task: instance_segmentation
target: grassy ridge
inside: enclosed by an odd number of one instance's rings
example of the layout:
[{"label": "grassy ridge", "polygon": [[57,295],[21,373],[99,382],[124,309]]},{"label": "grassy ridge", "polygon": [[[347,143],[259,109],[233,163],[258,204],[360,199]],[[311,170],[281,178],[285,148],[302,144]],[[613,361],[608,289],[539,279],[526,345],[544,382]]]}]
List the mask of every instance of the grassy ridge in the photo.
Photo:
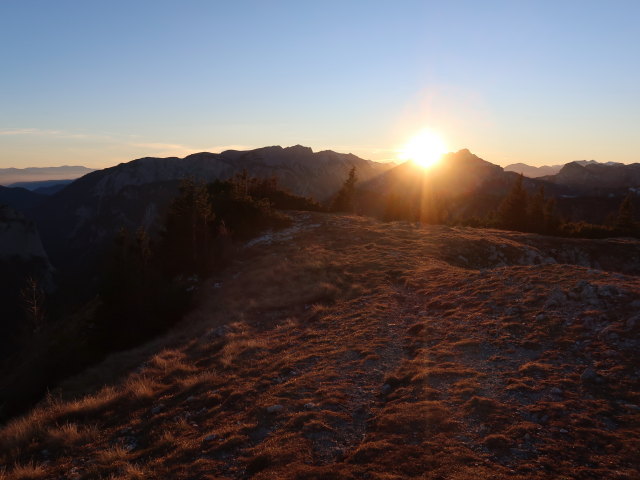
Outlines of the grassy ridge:
[{"label": "grassy ridge", "polygon": [[200,291],[199,308],[165,336],[131,351],[119,353],[65,384],[29,414],[6,425],[0,433],[0,460],[6,479],[59,477],[96,478],[505,478],[528,479],[575,478],[635,478],[640,470],[636,453],[640,443],[638,362],[640,323],[636,314],[640,288],[638,256],[640,243],[633,241],[566,241],[517,233],[436,226],[418,227],[404,223],[383,224],[359,217],[296,213],[291,228],[257,238],[225,272],[211,278]]}]

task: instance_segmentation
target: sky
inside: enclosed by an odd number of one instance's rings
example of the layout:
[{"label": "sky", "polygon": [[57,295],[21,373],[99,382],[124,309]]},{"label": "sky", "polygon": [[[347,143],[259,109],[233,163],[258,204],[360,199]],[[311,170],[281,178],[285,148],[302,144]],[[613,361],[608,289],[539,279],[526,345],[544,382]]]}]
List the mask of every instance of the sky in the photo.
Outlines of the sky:
[{"label": "sky", "polygon": [[0,167],[79,165],[102,168],[145,156],[182,156],[196,152],[301,144],[317,150],[330,149],[380,161],[397,160],[398,151],[417,132],[428,127],[440,133],[451,152],[465,148],[493,163],[559,164],[582,159],[631,163],[640,161],[640,2],[635,0],[471,1],[306,1],[87,0],[0,0]]}]

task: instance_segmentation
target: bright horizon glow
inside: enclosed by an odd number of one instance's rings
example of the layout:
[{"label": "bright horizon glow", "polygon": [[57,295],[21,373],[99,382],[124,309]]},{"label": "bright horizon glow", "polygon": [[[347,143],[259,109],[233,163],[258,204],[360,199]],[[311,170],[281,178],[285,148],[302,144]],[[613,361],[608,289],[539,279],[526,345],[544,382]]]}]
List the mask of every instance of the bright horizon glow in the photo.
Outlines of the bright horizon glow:
[{"label": "bright horizon glow", "polygon": [[441,136],[436,132],[430,129],[423,129],[411,138],[399,153],[398,158],[402,160],[411,160],[426,169],[430,168],[439,162],[444,154],[447,152],[447,147]]},{"label": "bright horizon glow", "polygon": [[317,150],[329,149],[376,161],[393,161],[409,135],[427,125],[438,128],[451,152],[465,148],[493,164],[556,165],[578,160],[640,162],[640,61],[640,44],[637,40],[638,1],[602,2],[504,2],[443,2],[416,0],[401,2],[327,2],[261,1],[232,2],[147,0],[98,2],[21,0],[0,2],[0,42],[3,70],[0,82],[0,168],[40,167],[69,164],[101,168],[142,157],[184,156],[197,151],[221,151],[226,144],[253,147],[302,144]]}]

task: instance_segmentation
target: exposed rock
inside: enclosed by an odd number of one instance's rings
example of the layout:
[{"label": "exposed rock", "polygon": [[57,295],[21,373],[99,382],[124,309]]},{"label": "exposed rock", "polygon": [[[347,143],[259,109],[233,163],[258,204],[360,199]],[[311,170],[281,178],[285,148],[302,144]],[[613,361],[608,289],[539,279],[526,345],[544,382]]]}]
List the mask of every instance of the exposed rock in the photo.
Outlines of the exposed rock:
[{"label": "exposed rock", "polygon": [[632,330],[636,328],[640,321],[640,315],[634,315],[626,320],[625,324],[628,329]]},{"label": "exposed rock", "polygon": [[597,292],[598,296],[608,298],[617,297],[623,295],[619,288],[613,285],[601,285],[597,287]]},{"label": "exposed rock", "polygon": [[584,370],[580,377],[582,384],[599,384],[603,382],[603,378],[595,372],[596,371],[589,367]]},{"label": "exposed rock", "polygon": [[554,307],[561,306],[567,299],[567,297],[563,291],[559,288],[555,287],[551,292],[547,298],[545,305],[547,307]]}]

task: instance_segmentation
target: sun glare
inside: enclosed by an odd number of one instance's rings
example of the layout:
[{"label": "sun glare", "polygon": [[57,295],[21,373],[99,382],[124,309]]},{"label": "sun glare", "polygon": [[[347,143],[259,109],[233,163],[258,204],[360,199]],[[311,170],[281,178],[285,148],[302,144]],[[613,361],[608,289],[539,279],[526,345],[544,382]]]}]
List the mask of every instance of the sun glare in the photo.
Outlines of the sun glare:
[{"label": "sun glare", "polygon": [[436,132],[426,129],[421,131],[408,142],[400,152],[399,158],[405,160],[412,160],[424,168],[429,168],[439,162],[441,158],[446,152],[447,148],[442,138]]}]

